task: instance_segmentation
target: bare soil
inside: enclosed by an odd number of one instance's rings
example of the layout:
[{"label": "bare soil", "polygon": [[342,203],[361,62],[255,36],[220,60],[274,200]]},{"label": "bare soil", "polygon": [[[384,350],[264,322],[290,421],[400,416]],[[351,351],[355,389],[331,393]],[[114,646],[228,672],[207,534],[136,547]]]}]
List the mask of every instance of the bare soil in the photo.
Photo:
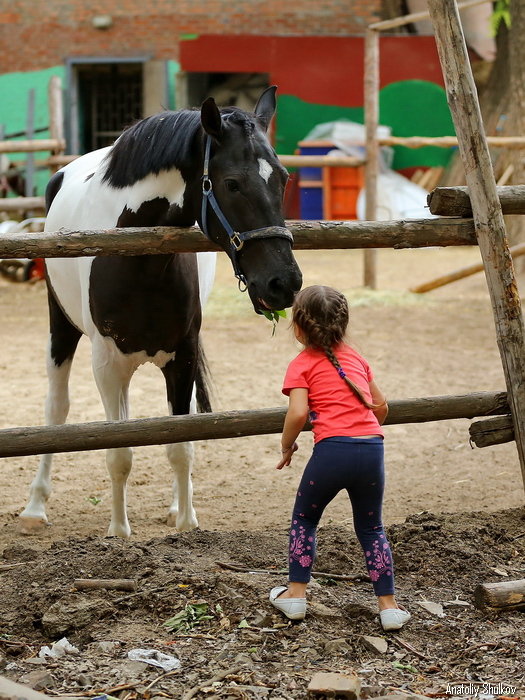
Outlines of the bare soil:
[{"label": "bare soil", "polygon": [[[525,578],[525,518],[523,482],[514,443],[475,450],[468,443],[468,420],[386,427],[387,488],[383,513],[394,552],[399,599],[414,615],[401,633],[383,634],[377,619],[370,583],[363,578],[352,581],[335,578],[365,574],[347,500],[340,494],[323,517],[316,570],[328,574],[314,579],[308,616],[302,624],[287,623],[267,604],[268,589],[285,581],[286,529],[298,479],[311,447],[311,436],[303,433],[293,467],[282,473],[273,469],[279,455],[278,435],[199,443],[193,483],[200,530],[182,534],[170,530],[164,522],[170,499],[170,470],[162,447],[137,447],[129,488],[129,515],[134,532],[129,542],[105,537],[111,502],[103,452],[62,454],[55,458],[53,493],[47,510],[52,525],[30,539],[17,533],[17,514],[24,508],[37,457],[2,459],[0,519],[0,671],[54,696],[93,697],[104,693],[128,700],[138,697],[304,698],[309,680],[317,671],[357,672],[366,698],[392,692],[450,698],[446,684],[469,684],[473,695],[489,683],[488,695],[525,696],[523,611],[483,612],[473,607],[473,591],[478,583]],[[361,290],[362,252],[298,252],[306,284],[326,283],[346,291],[351,303],[351,339],[373,366],[377,381],[390,399],[505,389],[486,282],[480,274],[420,296],[409,293],[408,287],[480,260],[475,248],[378,251],[378,292]],[[238,293],[228,263],[220,258],[216,285],[204,321],[203,338],[215,386],[215,410],[262,408],[285,405],[279,388],[287,364],[297,351],[286,321],[279,324],[273,337],[270,322],[253,314],[246,296]],[[42,424],[45,390],[44,351],[47,338],[46,294],[43,284],[14,284],[0,279],[0,428]],[[103,420],[102,408],[91,375],[88,342],[81,342],[72,372],[70,422]],[[165,415],[163,375],[147,365],[138,371],[131,388],[132,417]],[[132,648],[151,648],[179,657],[182,667],[166,676],[161,669],[126,658]],[[138,591],[75,591],[74,578],[135,578]],[[177,613],[204,602],[211,619],[188,621],[185,629],[169,630],[162,624]],[[38,650],[64,636],[80,651],[58,659],[38,660]],[[373,650],[362,636],[385,637],[389,646],[383,654]],[[443,618],[419,605],[424,600],[442,604]]]}]

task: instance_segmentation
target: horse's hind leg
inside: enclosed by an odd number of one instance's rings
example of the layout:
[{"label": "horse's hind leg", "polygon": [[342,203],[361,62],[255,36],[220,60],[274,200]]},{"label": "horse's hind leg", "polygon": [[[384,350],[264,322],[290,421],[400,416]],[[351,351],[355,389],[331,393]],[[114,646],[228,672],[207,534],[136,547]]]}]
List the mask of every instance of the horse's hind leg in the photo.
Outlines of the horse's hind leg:
[{"label": "horse's hind leg", "polygon": [[[104,407],[107,420],[127,420],[129,411],[128,388],[134,369],[128,358],[117,349],[113,341],[97,334],[92,340],[92,363],[94,376]],[[113,448],[106,450],[106,464],[110,476],[112,489],[112,509],[108,535],[127,538],[132,534],[127,515],[126,483],[132,466],[132,448],[126,448]]]},{"label": "horse's hind leg", "polygon": [[[193,494],[193,489],[191,476],[194,458],[194,445],[190,442],[167,445],[167,456],[174,472],[173,493],[173,499],[168,513],[167,524],[176,527],[180,532],[198,528],[198,523],[192,500]],[[194,384],[196,368],[196,355],[197,349],[194,343],[190,340],[177,350],[175,360],[168,362],[162,370],[166,380],[167,393],[170,410],[173,415],[181,415],[195,412]]]},{"label": "horse's hind leg", "polygon": [[[82,334],[76,327],[71,324],[57,303],[51,291],[48,291],[48,296],[50,323],[50,334],[47,350],[47,362],[48,390],[45,406],[45,422],[49,425],[63,424],[66,420],[70,406],[68,386],[73,357],[79,340]],[[38,470],[30,488],[30,498],[28,504],[19,517],[20,531],[26,535],[39,530],[48,522],[45,507],[51,491],[51,480],[52,454],[41,455]]]}]

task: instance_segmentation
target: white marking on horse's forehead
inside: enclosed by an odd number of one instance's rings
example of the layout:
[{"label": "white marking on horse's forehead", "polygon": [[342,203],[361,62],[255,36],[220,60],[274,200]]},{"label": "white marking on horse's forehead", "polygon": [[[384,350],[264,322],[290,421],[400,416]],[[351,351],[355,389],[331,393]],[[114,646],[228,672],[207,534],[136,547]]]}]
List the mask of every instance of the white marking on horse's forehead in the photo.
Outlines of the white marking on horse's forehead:
[{"label": "white marking on horse's forehead", "polygon": [[135,184],[131,187],[125,188],[126,198],[126,205],[132,211],[137,211],[143,202],[151,200],[158,197],[167,199],[170,204],[175,204],[182,206],[184,193],[186,184],[180,172],[176,169],[172,169],[168,171],[162,171],[157,175],[151,174]]},{"label": "white marking on horse's forehead", "polygon": [[266,160],[262,158],[258,158],[259,168],[259,173],[262,179],[267,183],[268,183],[270,177],[273,171],[272,166]]}]

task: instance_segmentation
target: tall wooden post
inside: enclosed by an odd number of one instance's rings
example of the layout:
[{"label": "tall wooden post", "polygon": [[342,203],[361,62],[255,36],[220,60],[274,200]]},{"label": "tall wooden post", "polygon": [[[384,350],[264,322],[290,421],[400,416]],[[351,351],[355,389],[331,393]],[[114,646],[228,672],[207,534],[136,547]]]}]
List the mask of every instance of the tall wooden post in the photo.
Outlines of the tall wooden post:
[{"label": "tall wooden post", "polygon": [[509,252],[504,221],[497,193],[495,180],[467,50],[461,26],[456,0],[428,0],[428,6],[434,27],[438,51],[445,81],[448,101],[454,122],[470,195],[476,234],[483,262],[494,315],[498,345],[502,362],[514,424],[515,438],[525,486],[525,335],[520,301],[511,256]]},{"label": "tall wooden post", "polygon": [[[64,141],[64,118],[63,109],[62,86],[60,76],[52,76],[48,85],[48,102],[50,138]],[[62,155],[64,150],[63,148],[52,151],[52,155]],[[57,171],[58,166],[54,165],[50,168],[52,174]]]},{"label": "tall wooden post", "polygon": [[[379,87],[379,33],[373,30],[368,29],[365,36],[365,77],[364,86],[365,108],[366,155],[365,178],[366,208],[365,215],[366,220],[372,221],[376,219],[377,201],[377,182],[379,163],[379,147],[377,133],[379,117],[378,99]],[[377,251],[373,249],[366,249],[364,253],[364,286],[377,289],[376,266]]]}]

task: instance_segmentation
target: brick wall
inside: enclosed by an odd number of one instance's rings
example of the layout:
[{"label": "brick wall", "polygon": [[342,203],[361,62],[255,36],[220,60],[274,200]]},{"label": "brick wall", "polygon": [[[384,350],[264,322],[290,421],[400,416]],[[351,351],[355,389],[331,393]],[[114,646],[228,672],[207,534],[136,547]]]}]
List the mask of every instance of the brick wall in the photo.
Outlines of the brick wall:
[{"label": "brick wall", "polygon": [[[0,45],[4,48],[0,55],[0,73],[38,70],[62,64],[70,56],[107,56],[124,57],[146,54],[156,59],[178,59],[180,36],[187,34],[247,34],[289,36],[337,36],[360,35],[368,24],[380,19],[381,0],[275,0],[107,0],[95,3],[89,0],[47,0],[43,2],[32,0],[0,0]],[[109,29],[95,29],[92,24],[93,16],[109,14],[114,22]]]}]

